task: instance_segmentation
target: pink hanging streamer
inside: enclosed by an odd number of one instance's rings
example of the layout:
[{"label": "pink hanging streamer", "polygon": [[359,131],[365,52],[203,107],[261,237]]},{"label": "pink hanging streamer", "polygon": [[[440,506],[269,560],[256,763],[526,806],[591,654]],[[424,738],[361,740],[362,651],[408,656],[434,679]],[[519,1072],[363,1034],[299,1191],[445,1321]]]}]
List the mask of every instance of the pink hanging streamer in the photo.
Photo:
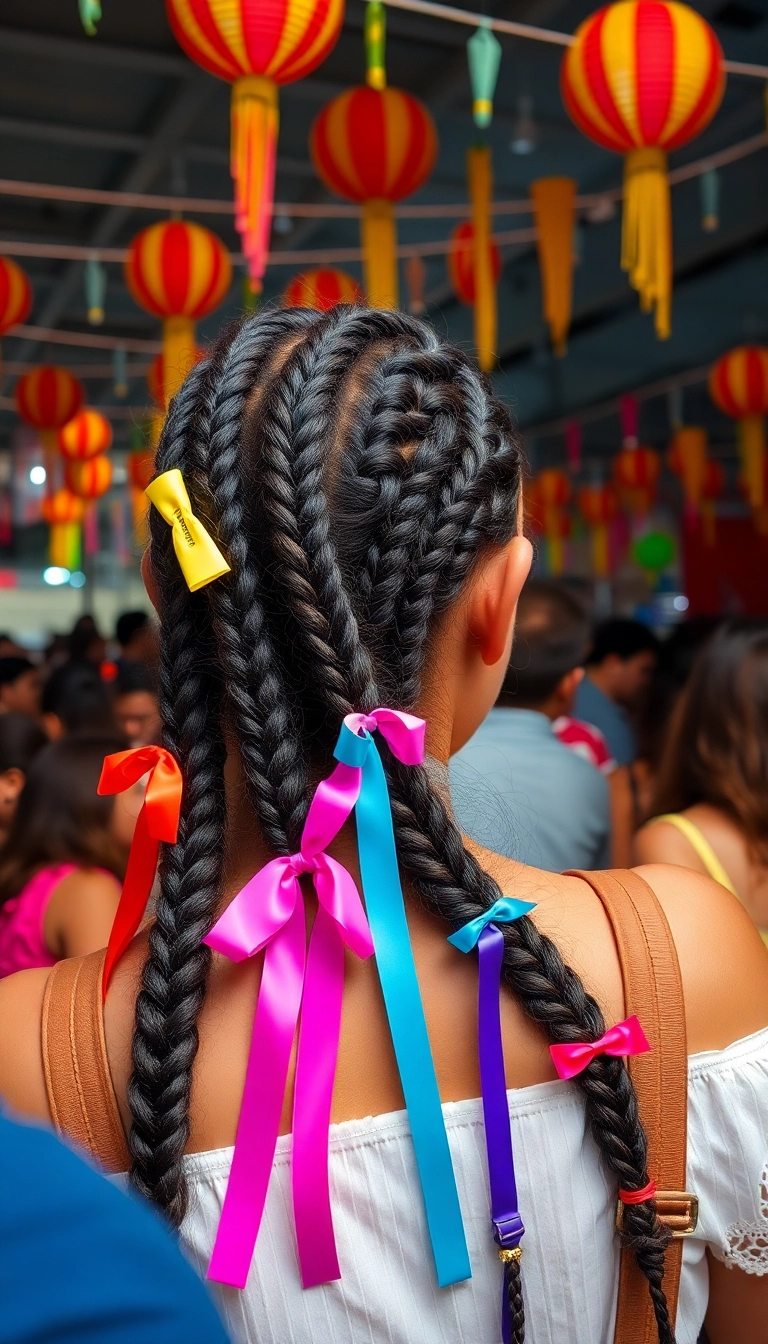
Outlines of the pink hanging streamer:
[{"label": "pink hanging streamer", "polygon": [[565,438],[567,463],[570,471],[575,473],[579,471],[581,466],[582,430],[580,423],[570,420],[565,427]]},{"label": "pink hanging streamer", "polygon": [[549,1049],[557,1072],[561,1079],[571,1079],[585,1069],[594,1059],[603,1054],[614,1056],[629,1056],[648,1052],[651,1048],[637,1016],[633,1016],[613,1026],[594,1042],[550,1045]]},{"label": "pink hanging streamer", "polygon": [[[240,890],[204,941],[214,950],[238,962],[265,950],[265,955],[230,1177],[208,1273],[210,1279],[242,1288],[246,1282],[262,1218],[278,1133],[293,1041],[301,1011],[293,1107],[292,1178],[294,1214],[302,1281],[305,1288],[340,1278],[331,1212],[328,1179],[328,1133],[341,1018],[345,946],[364,959],[374,952],[371,934],[355,882],[347,870],[325,851],[353,810],[360,791],[362,769],[340,763],[317,788],[308,813],[298,854],[272,860]],[[400,712],[381,708],[370,715],[352,714],[344,720],[353,733],[378,728],[396,755],[408,765],[423,760],[424,721]],[[310,873],[319,904],[307,952],[305,914],[299,878]]]}]

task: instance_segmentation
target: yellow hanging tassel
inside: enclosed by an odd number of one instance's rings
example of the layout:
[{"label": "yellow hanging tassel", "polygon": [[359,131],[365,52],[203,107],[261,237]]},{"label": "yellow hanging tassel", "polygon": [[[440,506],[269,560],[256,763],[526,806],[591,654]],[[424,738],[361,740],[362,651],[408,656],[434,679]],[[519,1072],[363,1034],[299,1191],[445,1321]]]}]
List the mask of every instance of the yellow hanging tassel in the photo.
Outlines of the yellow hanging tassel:
[{"label": "yellow hanging tassel", "polygon": [[750,508],[761,509],[764,503],[764,469],[765,437],[763,417],[758,415],[751,415],[738,420],[738,442],[743,478],[746,487]]},{"label": "yellow hanging tassel", "polygon": [[572,178],[552,177],[533,182],[530,187],[537,231],[537,245],[541,277],[544,315],[549,328],[554,351],[559,356],[565,355],[572,308],[572,281],[574,260],[573,241],[576,184]]},{"label": "yellow hanging tassel", "polygon": [[263,76],[250,75],[239,78],[233,85],[231,109],[231,173],[235,183],[235,225],[240,234],[254,293],[260,293],[268,255],[274,194],[277,143],[279,126],[278,91],[273,81]]},{"label": "yellow hanging tassel", "polygon": [[196,350],[194,322],[189,318],[176,316],[165,319],[163,325],[163,368],[164,396],[166,409],[170,404],[170,400],[179,389],[195,361]]},{"label": "yellow hanging tassel", "polygon": [[475,293],[474,312],[475,342],[479,367],[486,372],[492,371],[496,362],[497,324],[497,300],[493,274],[492,251],[491,208],[493,189],[491,153],[488,146],[476,146],[468,150],[468,178],[470,199],[472,203],[474,287]]},{"label": "yellow hanging tassel", "polygon": [[384,198],[373,198],[362,203],[361,228],[363,252],[364,284],[370,308],[395,309],[398,305],[398,283],[394,210],[392,202]]},{"label": "yellow hanging tassel", "polygon": [[79,523],[58,523],[51,526],[49,536],[49,559],[52,566],[67,569],[72,572],[78,569],[80,565],[81,539],[81,528]]},{"label": "yellow hanging tassel", "polygon": [[609,547],[608,540],[608,526],[604,523],[598,523],[592,527],[591,533],[593,572],[595,577],[602,578],[607,577],[610,572]]},{"label": "yellow hanging tassel", "polygon": [[666,169],[666,153],[657,147],[648,147],[629,152],[625,161],[621,266],[629,273],[630,283],[639,292],[642,312],[651,312],[655,307],[655,328],[658,339],[668,339],[671,330],[672,248],[670,195]]}]

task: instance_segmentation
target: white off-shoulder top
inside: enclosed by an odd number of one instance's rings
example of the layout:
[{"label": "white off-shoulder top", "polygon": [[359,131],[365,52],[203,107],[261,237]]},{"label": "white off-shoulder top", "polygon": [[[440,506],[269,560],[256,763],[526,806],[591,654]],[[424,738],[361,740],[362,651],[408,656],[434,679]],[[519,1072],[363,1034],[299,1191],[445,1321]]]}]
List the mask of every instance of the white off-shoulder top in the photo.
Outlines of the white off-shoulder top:
[{"label": "white off-shoulder top", "polygon": [[[481,1101],[467,1100],[443,1106],[474,1274],[471,1280],[441,1291],[435,1283],[406,1113],[399,1112],[333,1125],[330,1140],[330,1180],[342,1280],[304,1291],[300,1283],[291,1209],[289,1136],[279,1139],[263,1222],[248,1283],[243,1291],[213,1286],[227,1328],[239,1344],[499,1344],[501,1273],[490,1230],[488,1185]],[[508,1092],[522,1217],[526,1225],[522,1270],[529,1344],[612,1344],[620,1248],[614,1226],[616,1188],[606,1174],[587,1126],[581,1095],[573,1083],[551,1082]],[[705,1251],[750,1274],[768,1274],[768,1028],[720,1051],[696,1055],[689,1060],[688,1188],[700,1197],[698,1231],[685,1242],[677,1330],[678,1344],[696,1344],[707,1307],[708,1279]],[[192,1200],[181,1234],[192,1262],[205,1274],[225,1193],[232,1149],[193,1154],[185,1158]]]}]

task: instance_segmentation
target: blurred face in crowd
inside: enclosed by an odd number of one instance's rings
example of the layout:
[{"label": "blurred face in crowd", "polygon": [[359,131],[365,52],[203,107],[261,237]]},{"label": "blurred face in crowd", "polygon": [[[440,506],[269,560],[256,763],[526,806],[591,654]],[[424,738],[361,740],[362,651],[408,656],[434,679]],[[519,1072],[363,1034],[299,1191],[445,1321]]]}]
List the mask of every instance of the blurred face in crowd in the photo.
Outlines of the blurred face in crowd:
[{"label": "blurred face in crowd", "polygon": [[643,650],[623,660],[617,655],[609,655],[602,666],[610,677],[610,693],[613,699],[624,706],[633,707],[641,700],[650,683],[656,663],[656,654],[651,650]]},{"label": "blurred face in crowd", "polygon": [[40,710],[41,682],[40,671],[36,668],[31,668],[22,672],[14,681],[3,684],[0,688],[0,712],[13,712],[25,714],[34,718],[38,717]]},{"label": "blurred face in crowd", "polygon": [[25,776],[21,769],[13,767],[0,773],[0,845],[4,843],[10,830],[16,810],[19,796],[25,783]]},{"label": "blurred face in crowd", "polygon": [[162,725],[156,696],[151,691],[137,690],[117,695],[114,702],[114,714],[119,729],[129,741],[131,747],[159,743]]}]

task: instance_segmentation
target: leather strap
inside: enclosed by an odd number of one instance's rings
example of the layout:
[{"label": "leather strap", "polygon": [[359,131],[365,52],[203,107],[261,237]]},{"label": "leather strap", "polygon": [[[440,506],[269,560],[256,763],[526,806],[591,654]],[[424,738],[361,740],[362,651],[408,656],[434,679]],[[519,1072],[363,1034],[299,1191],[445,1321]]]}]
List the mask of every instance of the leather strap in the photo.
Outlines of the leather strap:
[{"label": "leather strap", "polygon": [[42,1012],[42,1050],[46,1087],[51,1115],[57,1130],[86,1150],[109,1172],[127,1171],[130,1166],[130,1159],[110,1073],[105,1042],[101,990],[105,952],[101,951],[82,957],[60,961],[53,967],[47,983]]},{"label": "leather strap", "polygon": [[[660,1192],[670,1192],[673,1197],[657,1200],[657,1213],[674,1231],[686,1221],[680,1215],[686,1178],[687,1116],[687,1051],[684,1002],[678,958],[668,922],[652,888],[637,874],[626,869],[607,872],[573,872],[595,889],[611,922],[621,965],[626,1014],[638,1016],[652,1048],[649,1053],[629,1058],[629,1068],[638,1098],[640,1115],[648,1138],[648,1169]],[[655,1344],[658,1337],[648,1285],[631,1251],[622,1250],[614,1344]],[[680,1284],[682,1240],[671,1240],[666,1253],[663,1284],[674,1329]]]}]

